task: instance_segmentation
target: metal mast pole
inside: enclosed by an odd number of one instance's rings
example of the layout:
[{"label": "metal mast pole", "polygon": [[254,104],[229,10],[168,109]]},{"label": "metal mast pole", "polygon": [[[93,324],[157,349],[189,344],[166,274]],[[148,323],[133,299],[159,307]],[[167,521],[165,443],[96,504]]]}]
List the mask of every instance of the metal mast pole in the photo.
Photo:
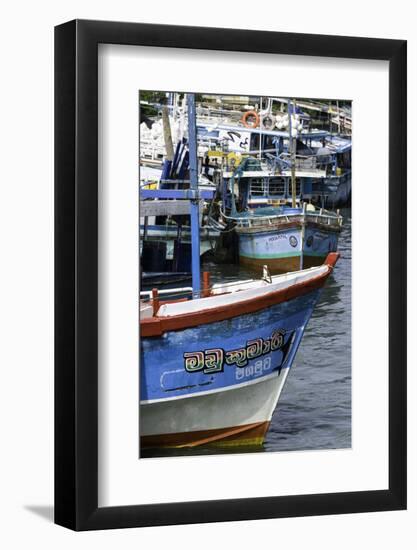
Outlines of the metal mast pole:
[{"label": "metal mast pole", "polygon": [[200,292],[200,239],[199,216],[198,183],[197,139],[195,98],[195,94],[187,94],[188,118],[189,165],[190,177],[190,199],[191,238],[192,268],[192,279],[193,293],[198,296]]},{"label": "metal mast pole", "polygon": [[[295,208],[296,206],[296,189],[295,166],[295,145],[296,141],[293,137],[292,133],[292,106],[291,101],[292,100],[288,99],[289,123],[289,127],[290,141],[289,139],[290,147],[291,169],[291,185],[292,203],[292,207]],[[295,100],[293,100],[294,110],[295,112]]]}]

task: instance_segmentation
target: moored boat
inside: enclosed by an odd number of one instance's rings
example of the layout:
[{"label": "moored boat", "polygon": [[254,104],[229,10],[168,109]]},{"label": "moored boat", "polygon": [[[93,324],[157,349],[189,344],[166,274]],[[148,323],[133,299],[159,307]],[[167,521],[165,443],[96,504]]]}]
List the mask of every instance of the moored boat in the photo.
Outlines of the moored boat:
[{"label": "moored boat", "polygon": [[[336,252],[338,239],[342,224],[342,216],[338,213],[316,208],[313,204],[304,202],[302,195],[304,190],[301,184],[297,188],[297,158],[295,152],[295,139],[291,138],[289,162],[291,184],[284,187],[286,194],[279,199],[277,206],[269,204],[252,208],[249,200],[255,195],[252,178],[242,178],[246,165],[251,161],[247,159],[241,163],[231,176],[223,193],[228,211],[221,212],[222,217],[232,224],[239,238],[239,260],[242,265],[256,269],[266,264],[271,273],[282,273],[319,265],[323,262],[329,252]],[[271,194],[271,180],[266,188],[262,185],[267,201],[276,202]],[[291,187],[291,198],[288,196]],[[291,206],[287,203],[291,200]]]},{"label": "moored boat", "polygon": [[266,272],[261,280],[250,280],[204,287],[200,298],[163,302],[154,293],[153,300],[141,303],[140,330],[141,338],[140,363],[140,439],[142,447],[192,447],[202,445],[240,445],[261,444],[268,429],[270,421],[307,324],[320,293],[338,258],[338,253],[330,253],[322,266],[272,277]]},{"label": "moored boat", "polygon": [[328,253],[337,251],[338,238],[342,225],[342,218],[339,214],[322,209],[317,209],[312,205],[304,203],[303,207],[264,207],[244,212],[235,217],[235,230],[239,237],[239,260],[241,264],[254,269],[259,269],[266,264],[271,273],[282,273],[322,265]]}]

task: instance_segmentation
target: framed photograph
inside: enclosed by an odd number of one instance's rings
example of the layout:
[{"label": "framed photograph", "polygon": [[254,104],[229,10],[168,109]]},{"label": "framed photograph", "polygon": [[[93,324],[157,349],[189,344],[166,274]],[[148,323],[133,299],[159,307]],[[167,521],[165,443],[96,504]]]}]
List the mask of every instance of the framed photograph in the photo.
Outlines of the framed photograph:
[{"label": "framed photograph", "polygon": [[55,28],[55,522],[75,530],[84,530],[393,510],[406,508],[406,41],[394,40],[76,20]]}]

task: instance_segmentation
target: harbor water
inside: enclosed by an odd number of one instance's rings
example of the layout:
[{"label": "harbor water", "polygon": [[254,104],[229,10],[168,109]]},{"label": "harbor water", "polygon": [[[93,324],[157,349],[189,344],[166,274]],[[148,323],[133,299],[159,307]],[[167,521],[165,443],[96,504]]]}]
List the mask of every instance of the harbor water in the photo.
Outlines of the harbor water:
[{"label": "harbor water", "polygon": [[283,451],[309,449],[338,449],[351,447],[351,209],[341,209],[344,223],[338,246],[341,256],[332,276],[328,279],[308,325],[271,422],[264,446],[266,451]]},{"label": "harbor water", "polygon": [[[249,448],[234,447],[228,448],[203,448],[162,450],[150,449],[141,452],[141,457],[169,456],[272,451],[287,451],[321,449],[336,449],[349,448],[351,443],[351,208],[340,210],[343,217],[343,228],[340,236],[338,249],[341,255],[333,274],[329,277],[304,334],[303,338],[272,419],[263,447]],[[237,265],[222,265],[209,263],[204,266],[204,270],[210,270],[212,282],[221,281],[225,282],[254,277],[254,273],[246,270]]]}]

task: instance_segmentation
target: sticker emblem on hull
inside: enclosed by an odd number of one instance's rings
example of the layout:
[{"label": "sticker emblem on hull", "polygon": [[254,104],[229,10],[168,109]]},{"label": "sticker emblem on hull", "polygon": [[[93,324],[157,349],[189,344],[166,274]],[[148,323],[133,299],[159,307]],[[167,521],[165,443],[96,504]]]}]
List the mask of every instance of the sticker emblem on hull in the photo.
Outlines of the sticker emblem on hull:
[{"label": "sticker emblem on hull", "polygon": [[292,247],[296,247],[298,243],[298,241],[296,237],[294,236],[290,236],[289,241],[289,242]]}]

